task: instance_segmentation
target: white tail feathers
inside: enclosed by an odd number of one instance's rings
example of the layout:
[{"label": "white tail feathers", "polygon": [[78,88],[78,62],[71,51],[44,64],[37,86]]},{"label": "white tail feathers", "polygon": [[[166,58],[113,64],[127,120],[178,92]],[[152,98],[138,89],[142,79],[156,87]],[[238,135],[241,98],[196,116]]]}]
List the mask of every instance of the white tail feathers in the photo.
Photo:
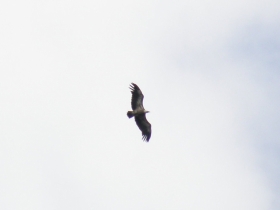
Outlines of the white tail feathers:
[{"label": "white tail feathers", "polygon": [[133,111],[128,111],[127,114],[128,117],[131,118],[134,116]]}]

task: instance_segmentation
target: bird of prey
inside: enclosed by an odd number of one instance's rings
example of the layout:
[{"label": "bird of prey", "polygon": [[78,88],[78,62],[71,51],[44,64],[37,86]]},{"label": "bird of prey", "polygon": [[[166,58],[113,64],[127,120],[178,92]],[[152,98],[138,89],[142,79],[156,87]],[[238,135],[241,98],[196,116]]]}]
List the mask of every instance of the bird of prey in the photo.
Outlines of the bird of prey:
[{"label": "bird of prey", "polygon": [[144,95],[142,93],[140,89],[136,84],[132,83],[131,83],[130,87],[132,95],[131,103],[132,109],[134,111],[129,111],[127,112],[127,116],[130,118],[134,117],[137,125],[142,132],[142,137],[143,141],[149,142],[149,140],[151,136],[151,124],[147,121],[146,117],[146,113],[149,113],[149,111],[145,110],[143,104]]}]

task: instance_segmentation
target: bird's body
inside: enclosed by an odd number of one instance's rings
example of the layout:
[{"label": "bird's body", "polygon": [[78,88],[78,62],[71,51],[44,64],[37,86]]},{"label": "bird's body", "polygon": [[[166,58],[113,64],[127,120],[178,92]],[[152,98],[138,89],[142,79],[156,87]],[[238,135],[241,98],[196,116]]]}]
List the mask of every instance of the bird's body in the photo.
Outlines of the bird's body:
[{"label": "bird's body", "polygon": [[132,83],[130,86],[131,91],[132,95],[131,104],[133,111],[129,111],[127,112],[127,116],[130,118],[134,117],[137,125],[142,132],[143,140],[148,142],[151,136],[151,124],[147,121],[146,117],[146,113],[149,113],[149,111],[145,110],[143,104],[144,95],[142,93],[140,89],[136,84]]}]

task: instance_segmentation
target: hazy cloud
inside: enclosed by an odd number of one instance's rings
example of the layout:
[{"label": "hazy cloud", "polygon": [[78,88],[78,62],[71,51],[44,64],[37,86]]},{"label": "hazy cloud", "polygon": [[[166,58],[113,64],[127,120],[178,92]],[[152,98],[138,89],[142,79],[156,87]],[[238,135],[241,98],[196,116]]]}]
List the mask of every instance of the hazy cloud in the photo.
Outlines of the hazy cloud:
[{"label": "hazy cloud", "polygon": [[[279,3],[275,1],[237,1],[233,2],[207,1],[143,1],[138,3],[126,1],[117,2],[109,1],[11,1],[2,4],[0,11],[1,39],[0,62],[1,73],[0,90],[1,100],[0,163],[1,167],[0,180],[1,209],[193,209],[261,210],[279,209],[279,133],[279,71],[279,44],[278,37]],[[131,81],[137,83],[145,95],[144,106],[152,112],[147,117],[152,125],[152,136],[149,144],[141,142],[141,134],[134,121],[126,118],[126,111],[130,109],[130,94],[128,86]]]}]

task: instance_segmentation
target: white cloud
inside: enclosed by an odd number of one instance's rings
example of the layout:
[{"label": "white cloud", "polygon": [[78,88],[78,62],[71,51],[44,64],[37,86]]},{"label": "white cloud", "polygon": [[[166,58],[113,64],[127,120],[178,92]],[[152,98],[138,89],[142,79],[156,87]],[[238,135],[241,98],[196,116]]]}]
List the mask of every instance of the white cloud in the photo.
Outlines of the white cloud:
[{"label": "white cloud", "polygon": [[[256,139],[250,127],[252,121],[259,126],[260,113],[265,105],[272,86],[264,90],[265,83],[258,77],[253,77],[256,66],[251,60],[243,60],[233,53],[243,51],[242,47],[230,48],[238,39],[241,28],[253,22],[272,23],[277,19],[276,7],[264,1],[217,2],[210,1],[170,2],[145,1],[138,4],[126,1],[118,2],[63,1],[33,2],[12,1],[1,7],[1,28],[5,29],[1,34],[1,78],[0,85],[1,103],[0,162],[2,170],[0,177],[0,196],[4,199],[0,204],[1,209],[171,209],[251,209],[262,210],[272,208],[277,209],[276,192],[271,186],[269,173],[275,170],[261,168],[267,157],[258,150]],[[130,107],[129,81],[137,83],[145,94],[144,106],[152,112],[146,117],[152,124],[153,133],[150,144],[141,142],[141,134],[133,121],[127,119],[125,113]],[[264,73],[266,61],[257,70]],[[265,118],[268,126],[275,118]]]}]

